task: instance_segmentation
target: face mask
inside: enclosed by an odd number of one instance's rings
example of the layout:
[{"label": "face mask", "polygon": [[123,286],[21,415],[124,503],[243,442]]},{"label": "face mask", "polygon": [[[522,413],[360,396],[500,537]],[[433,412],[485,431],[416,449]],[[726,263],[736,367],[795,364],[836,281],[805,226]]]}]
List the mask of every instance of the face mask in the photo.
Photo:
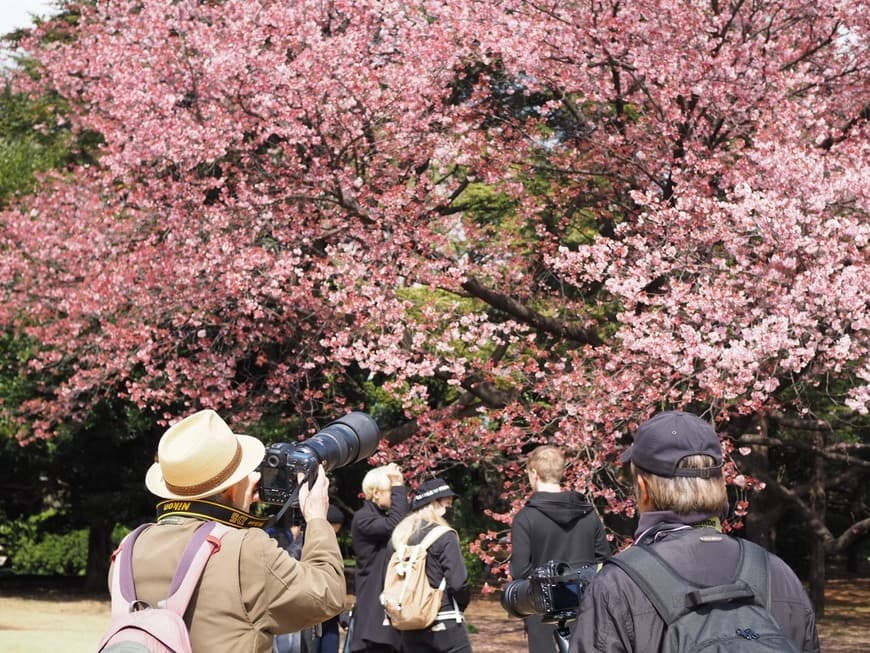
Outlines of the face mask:
[{"label": "face mask", "polygon": [[446,507],[443,516],[446,521],[451,522],[453,518],[454,512],[454,510],[452,506],[448,507]]}]

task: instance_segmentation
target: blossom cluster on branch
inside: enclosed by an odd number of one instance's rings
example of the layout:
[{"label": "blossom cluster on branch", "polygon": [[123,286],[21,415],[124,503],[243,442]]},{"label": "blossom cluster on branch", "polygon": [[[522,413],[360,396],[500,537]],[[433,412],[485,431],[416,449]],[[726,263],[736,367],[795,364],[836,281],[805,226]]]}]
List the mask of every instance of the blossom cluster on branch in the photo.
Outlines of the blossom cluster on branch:
[{"label": "blossom cluster on branch", "polygon": [[[29,367],[42,392],[21,409],[37,437],[49,437],[58,421],[82,418],[100,398],[120,396],[169,420],[205,404],[252,423],[266,410],[302,416],[327,413],[346,404],[333,384],[351,367],[369,372],[418,424],[415,436],[394,448],[417,471],[476,461],[492,465],[512,505],[494,517],[506,521],[523,499],[521,456],[536,441],[563,444],[573,455],[569,482],[623,513],[632,505],[604,482],[627,431],[659,407],[693,407],[716,421],[800,404],[800,389],[837,380],[847,389],[831,403],[866,414],[870,397],[868,338],[867,12],[859,0],[823,4],[796,0],[755,3],[620,2],[489,0],[466,1],[101,0],[79,6],[77,22],[42,25],[23,46],[39,65],[39,76],[14,79],[17,88],[39,93],[51,88],[70,101],[75,127],[104,137],[99,163],[46,176],[39,191],[0,215],[1,320],[42,345]],[[452,392],[433,398],[429,379],[441,379]]]}]

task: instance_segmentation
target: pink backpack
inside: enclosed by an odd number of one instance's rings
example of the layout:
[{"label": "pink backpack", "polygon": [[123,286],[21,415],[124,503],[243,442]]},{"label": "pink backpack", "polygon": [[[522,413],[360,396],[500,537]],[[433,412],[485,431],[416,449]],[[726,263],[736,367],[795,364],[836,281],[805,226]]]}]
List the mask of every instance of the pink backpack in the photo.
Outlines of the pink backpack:
[{"label": "pink backpack", "polygon": [[220,549],[220,540],[230,528],[215,522],[206,522],[196,530],[191,541],[185,549],[170,585],[167,598],[160,601],[156,607],[137,599],[132,571],[132,556],[133,546],[140,533],[151,524],[144,524],[127,535],[115,553],[115,570],[113,574],[111,591],[112,603],[112,622],[98,646],[98,653],[192,653],[188,629],[183,617],[189,602],[210,556]]}]

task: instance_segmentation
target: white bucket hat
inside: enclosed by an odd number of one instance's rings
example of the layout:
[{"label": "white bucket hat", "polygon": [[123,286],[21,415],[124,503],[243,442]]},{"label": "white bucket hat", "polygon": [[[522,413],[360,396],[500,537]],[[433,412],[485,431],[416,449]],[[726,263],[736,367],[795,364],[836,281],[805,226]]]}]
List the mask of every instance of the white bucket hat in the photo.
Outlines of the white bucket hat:
[{"label": "white bucket hat", "polygon": [[199,499],[217,494],[243,479],[261,464],[266,447],[257,438],[247,435],[235,434],[215,411],[207,409],[191,415],[170,427],[161,437],[158,447],[158,461],[151,466],[146,475],[145,483],[149,491],[160,497],[172,499]]}]

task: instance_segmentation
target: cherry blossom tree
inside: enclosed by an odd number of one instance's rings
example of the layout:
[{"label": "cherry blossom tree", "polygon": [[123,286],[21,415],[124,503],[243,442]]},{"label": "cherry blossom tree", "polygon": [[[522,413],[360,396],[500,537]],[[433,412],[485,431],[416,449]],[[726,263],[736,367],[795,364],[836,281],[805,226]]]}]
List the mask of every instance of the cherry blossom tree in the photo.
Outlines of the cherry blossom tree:
[{"label": "cherry blossom tree", "polygon": [[[44,25],[24,44],[41,67],[38,79],[16,79],[19,90],[58,92],[73,106],[75,127],[103,134],[99,164],[73,167],[43,181],[40,191],[2,214],[2,321],[44,345],[29,369],[42,383],[39,397],[19,408],[33,438],[49,437],[60,422],[82,420],[100,400],[121,398],[168,420],[207,404],[252,424],[265,413],[314,419],[344,409],[350,400],[337,390],[351,368],[371,375],[402,409],[407,424],[390,433],[391,453],[417,473],[473,463],[484,467],[507,501],[490,514],[506,526],[524,498],[521,454],[538,442],[560,443],[573,454],[569,483],[592,494],[607,511],[632,513],[632,504],[613,481],[615,458],[632,427],[659,408],[688,406],[727,429],[771,413],[865,420],[870,392],[868,337],[867,13],[858,0],[741,2],[428,1],[116,0],[72,5],[67,37],[47,39]],[[504,547],[494,532],[482,535],[474,549],[489,562],[500,561]],[[806,392],[829,387],[842,389],[810,407]],[[728,475],[739,475],[740,455],[733,456]]]}]

